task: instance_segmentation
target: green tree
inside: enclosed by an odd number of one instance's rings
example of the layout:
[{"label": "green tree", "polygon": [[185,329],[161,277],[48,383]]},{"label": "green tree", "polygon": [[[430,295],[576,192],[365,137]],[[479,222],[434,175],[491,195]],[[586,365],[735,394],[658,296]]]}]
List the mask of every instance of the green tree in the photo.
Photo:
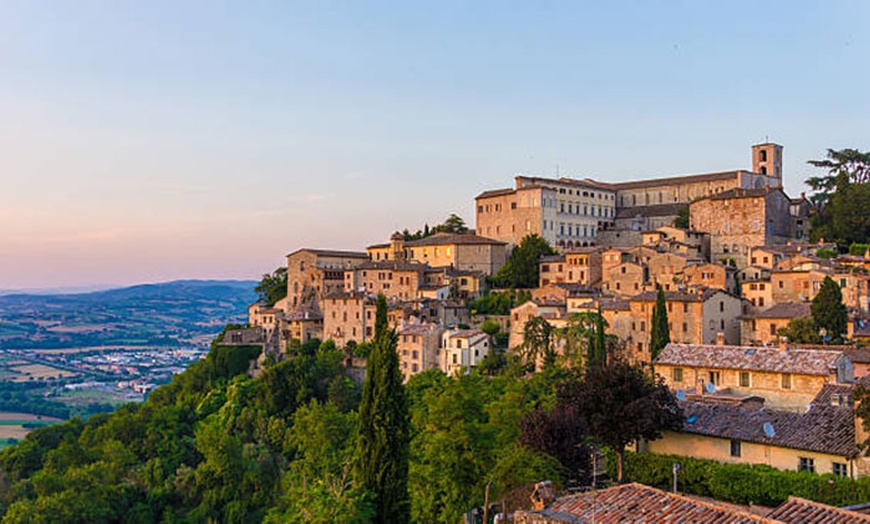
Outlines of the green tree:
[{"label": "green tree", "polygon": [[657,293],[656,302],[653,309],[651,321],[650,350],[650,367],[654,375],[654,362],[664,348],[670,343],[669,324],[666,304],[664,291],[661,286],[657,286]]},{"label": "green tree", "polygon": [[469,232],[469,229],[462,218],[452,212],[443,223],[432,228],[432,233],[445,232],[459,234],[465,234]]},{"label": "green tree", "polygon": [[814,298],[811,305],[811,311],[813,320],[818,327],[826,331],[826,340],[833,343],[840,342],[847,329],[848,311],[842,300],[842,294],[840,288],[830,277],[826,277],[823,282],[819,291]]},{"label": "green tree", "polygon": [[823,340],[819,333],[819,329],[811,317],[798,317],[790,320],[787,327],[777,329],[777,336],[784,336],[788,338],[789,342],[799,344],[822,344]]},{"label": "green tree", "polygon": [[543,317],[533,317],[524,325],[524,339],[521,348],[521,354],[525,364],[534,369],[539,359],[543,362],[544,366],[552,365],[555,361],[555,352],[553,348],[553,328]]},{"label": "green tree", "polygon": [[538,286],[539,276],[539,263],[542,256],[555,255],[556,252],[545,239],[535,234],[531,234],[523,238],[519,245],[513,249],[506,263],[491,280],[499,288],[534,288]]},{"label": "green tree", "polygon": [[287,293],[287,267],[279,267],[271,274],[264,274],[254,290],[259,296],[258,300],[260,303],[270,307],[280,300],[286,297]]},{"label": "green tree", "polygon": [[331,403],[321,404],[313,399],[309,404],[299,408],[294,415],[294,424],[289,433],[289,442],[295,448],[297,457],[291,464],[283,480],[283,495],[268,515],[267,522],[305,522],[316,523],[349,522],[366,522],[372,517],[372,508],[366,493],[353,487],[350,478],[356,426],[356,412],[344,413]]},{"label": "green tree", "polygon": [[833,150],[828,148],[825,160],[809,160],[809,164],[827,171],[827,174],[809,178],[806,182],[812,189],[814,193],[811,199],[815,206],[811,220],[812,225],[811,236],[814,239],[824,238],[834,240],[842,245],[866,241],[870,236],[870,216],[865,212],[870,206],[870,152],[864,152],[854,149]]},{"label": "green tree", "polygon": [[639,368],[623,362],[612,362],[606,366],[589,368],[582,376],[576,374],[561,383],[557,390],[557,406],[562,405],[566,409],[573,407],[586,424],[589,433],[599,444],[607,446],[617,454],[619,461],[617,482],[624,482],[624,460],[625,446],[640,439],[653,440],[660,438],[663,430],[677,430],[682,427],[683,419],[682,410],[660,376],[655,379]]},{"label": "green tree", "polygon": [[360,407],[360,422],[358,435],[355,480],[361,489],[371,492],[375,497],[375,522],[407,522],[410,518],[410,503],[408,493],[408,461],[410,432],[407,400],[396,347],[398,340],[395,331],[388,328],[386,298],[379,294],[377,301],[374,343],[368,360]]},{"label": "green tree", "polygon": [[674,226],[680,228],[687,229],[690,227],[689,206],[682,206],[678,211],[675,221]]}]

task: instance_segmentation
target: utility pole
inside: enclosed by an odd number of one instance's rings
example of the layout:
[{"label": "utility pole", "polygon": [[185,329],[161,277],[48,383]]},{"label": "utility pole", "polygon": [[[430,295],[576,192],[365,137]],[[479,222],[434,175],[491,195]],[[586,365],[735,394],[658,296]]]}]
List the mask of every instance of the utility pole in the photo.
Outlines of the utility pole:
[{"label": "utility pole", "polygon": [[486,484],[485,493],[485,498],[483,512],[483,520],[484,524],[488,524],[489,502],[490,492],[491,480]]}]

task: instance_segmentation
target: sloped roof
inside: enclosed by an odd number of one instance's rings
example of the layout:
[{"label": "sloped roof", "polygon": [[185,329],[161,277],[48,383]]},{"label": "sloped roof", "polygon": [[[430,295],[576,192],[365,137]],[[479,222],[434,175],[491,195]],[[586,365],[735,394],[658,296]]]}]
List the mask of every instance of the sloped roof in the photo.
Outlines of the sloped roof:
[{"label": "sloped roof", "polygon": [[641,206],[624,207],[617,209],[616,216],[617,219],[631,219],[639,216],[648,217],[674,216],[678,215],[680,210],[688,207],[688,204],[659,204],[655,205]]},{"label": "sloped roof", "polygon": [[824,376],[835,373],[838,360],[843,354],[837,351],[791,348],[785,351],[776,348],[733,346],[679,344],[671,343],[666,346],[655,362],[656,365],[663,365],[772,372]]},{"label": "sloped roof", "polygon": [[501,189],[488,190],[481,193],[475,197],[475,200],[485,198],[500,196],[511,194],[515,193],[516,189],[506,188]]},{"label": "sloped roof", "polygon": [[[558,499],[543,510],[516,512],[521,518],[520,522],[610,523],[629,522],[702,522],[728,524],[737,523],[772,522],[768,519],[731,507],[699,500],[682,495],[667,492],[638,483],[630,483],[609,488],[572,495]],[[547,520],[531,520],[531,516],[540,516]]]},{"label": "sloped roof", "polygon": [[[721,293],[730,296],[726,291],[720,289],[710,288],[699,286],[700,294],[690,292],[672,291],[665,291],[664,293],[666,302],[692,302],[705,301],[717,294]],[[657,291],[649,290],[641,293],[631,298],[631,301],[638,301],[655,302],[657,298]]]},{"label": "sloped roof", "polygon": [[701,182],[721,180],[727,180],[737,178],[740,170],[729,171],[701,174],[653,178],[635,181],[614,183],[613,186],[618,190],[632,189],[682,183]]},{"label": "sloped roof", "polygon": [[384,260],[382,261],[367,261],[353,267],[354,270],[367,269],[379,269],[397,271],[414,271],[421,272],[427,269],[429,265],[420,263],[391,260]]},{"label": "sloped roof", "polygon": [[[850,458],[856,456],[859,451],[856,441],[854,416],[850,408],[827,405],[812,406],[806,413],[800,413],[763,409],[749,409],[727,404],[689,401],[679,402],[687,419],[680,432],[770,445],[792,449],[809,451]],[[774,437],[768,437],[764,430],[765,422],[771,424],[774,430]]]},{"label": "sloped roof", "polygon": [[769,192],[777,190],[777,188],[763,187],[759,188],[733,188],[710,196],[705,198],[712,200],[724,200],[738,198],[757,198],[767,195]]},{"label": "sloped roof", "polygon": [[471,244],[506,245],[506,243],[497,240],[484,237],[473,234],[460,234],[440,232],[421,239],[405,242],[405,247],[420,247],[434,245],[448,245],[453,244],[462,245]]},{"label": "sloped roof", "polygon": [[363,258],[368,259],[369,257],[367,253],[363,252],[359,252],[339,250],[316,249],[310,248],[301,248],[287,255],[288,257],[301,252],[308,252],[319,256],[332,257],[355,258]]},{"label": "sloped roof", "polygon": [[814,524],[861,524],[870,522],[870,515],[868,515],[815,502],[793,496],[789,496],[788,500],[769,513],[768,518],[791,523]]},{"label": "sloped roof", "polygon": [[748,316],[755,318],[793,319],[799,317],[806,317],[811,316],[810,303],[785,302],[773,306],[765,310],[753,314]]}]

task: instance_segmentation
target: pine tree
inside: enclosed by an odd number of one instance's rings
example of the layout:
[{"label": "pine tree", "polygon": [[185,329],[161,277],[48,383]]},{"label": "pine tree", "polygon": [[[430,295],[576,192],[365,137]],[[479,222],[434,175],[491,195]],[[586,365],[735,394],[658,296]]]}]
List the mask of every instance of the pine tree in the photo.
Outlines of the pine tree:
[{"label": "pine tree", "polygon": [[811,310],[813,320],[817,326],[827,331],[827,340],[835,343],[841,341],[841,337],[847,332],[848,311],[842,300],[842,294],[839,286],[830,277],[826,277],[823,282],[819,291],[812,301]]},{"label": "pine tree", "polygon": [[374,521],[379,523],[406,522],[410,520],[410,504],[407,484],[410,430],[407,400],[396,347],[398,339],[394,330],[388,329],[386,297],[379,295],[377,301],[374,343],[368,361],[366,378],[364,382],[360,410],[355,479],[359,486],[375,495],[376,516]]},{"label": "pine tree", "polygon": [[668,319],[664,292],[660,285],[658,288],[656,302],[652,314],[651,324],[650,347],[650,366],[654,373],[653,363],[662,351],[670,342]]}]

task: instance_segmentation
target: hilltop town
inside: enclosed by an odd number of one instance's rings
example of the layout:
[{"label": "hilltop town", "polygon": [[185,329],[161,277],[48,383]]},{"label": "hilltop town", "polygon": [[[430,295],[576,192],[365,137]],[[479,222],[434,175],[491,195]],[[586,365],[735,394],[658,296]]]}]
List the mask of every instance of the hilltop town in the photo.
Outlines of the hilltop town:
[{"label": "hilltop town", "polygon": [[[286,296],[274,302],[250,305],[248,328],[227,332],[226,344],[261,344],[265,351],[259,359],[282,359],[289,347],[315,339],[330,340],[345,351],[348,365],[364,368],[364,346],[372,340],[376,295],[383,294],[389,302],[389,323],[397,331],[400,366],[405,378],[435,368],[449,375],[496,363],[499,356],[528,350],[527,327],[534,319],[552,332],[552,352],[563,356],[572,349],[566,333],[587,313],[603,316],[615,356],[657,371],[675,394],[688,417],[685,427],[645,446],[655,452],[855,477],[870,473],[870,463],[858,455],[858,446],[867,436],[852,411],[852,393],[870,368],[870,352],[855,345],[821,345],[829,337],[823,331],[814,345],[790,343],[789,328],[811,316],[811,302],[828,278],[837,283],[849,315],[846,340],[866,342],[870,337],[866,319],[870,302],[870,254],[837,255],[833,244],[808,242],[811,204],[804,194],[789,197],[783,189],[783,146],[767,143],[752,146],[752,168],[615,183],[588,179],[517,176],[512,187],[490,189],[475,196],[475,229],[459,226],[424,235],[394,232],[387,241],[356,252],[302,247],[286,255]],[[526,238],[543,238],[555,251],[537,260],[537,285],[524,291],[492,289],[495,278]],[[651,352],[650,333],[659,290],[663,291],[671,343],[656,356]],[[499,307],[492,307],[496,294],[502,297]]]}]

